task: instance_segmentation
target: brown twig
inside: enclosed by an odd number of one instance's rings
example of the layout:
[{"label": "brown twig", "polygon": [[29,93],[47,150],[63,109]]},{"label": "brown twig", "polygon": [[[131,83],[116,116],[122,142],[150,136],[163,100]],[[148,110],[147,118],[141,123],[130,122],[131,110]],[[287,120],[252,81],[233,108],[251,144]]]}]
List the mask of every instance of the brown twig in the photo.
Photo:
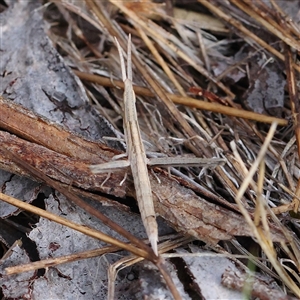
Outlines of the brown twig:
[{"label": "brown twig", "polygon": [[[167,93],[167,95],[174,103],[190,107],[209,111],[223,114],[235,117],[238,117],[250,120],[267,123],[278,122],[279,125],[284,126],[288,124],[287,120],[273,117],[256,113],[253,112],[227,106],[221,105],[217,103],[211,103],[201,100],[196,99],[189,97],[185,97],[173,94]],[[117,87],[124,88],[123,82],[119,80],[115,80],[113,81],[109,78],[84,72],[73,70],[73,71],[80,79],[100,84],[100,85],[110,87]],[[147,88],[133,85],[133,88],[136,94],[142,96],[151,97],[155,96],[153,92]]]},{"label": "brown twig", "polygon": [[26,272],[43,268],[47,268],[52,267],[57,265],[71,262],[94,257],[100,256],[106,253],[110,253],[115,252],[120,250],[121,248],[113,246],[109,246],[111,247],[105,247],[97,249],[80,252],[55,258],[51,258],[39,261],[28,263],[30,264],[24,264],[19,266],[7,267],[5,270],[7,275],[11,275],[19,273]]},{"label": "brown twig", "polygon": [[89,227],[78,224],[49,212],[14,198],[6,195],[0,192],[0,200],[15,206],[23,210],[25,210],[43,217],[65,226],[74,229],[87,235],[102,241],[109,243],[113,245],[127,250],[139,256],[141,256],[151,260],[151,251],[148,252],[135,246],[128,244],[113,238],[99,231]]},{"label": "brown twig", "polygon": [[[58,191],[64,195],[71,201],[83,209],[90,214],[101,220],[103,223],[131,241],[136,247],[122,243],[125,248],[123,248],[139,256],[144,257],[153,262],[157,261],[156,260],[156,256],[151,249],[145,244],[127,231],[122,227],[117,224],[97,210],[95,209],[69,190],[62,187],[54,180],[50,178],[38,169],[21,159],[15,154],[7,149],[2,144],[2,151],[6,154],[8,158],[17,164],[17,165],[30,174],[35,178],[44,182],[48,185],[54,188]],[[115,240],[110,237],[103,234],[102,240],[112,244],[120,248],[121,243],[116,243]],[[38,212],[42,213],[41,211]]]},{"label": "brown twig", "polygon": [[[125,195],[134,196],[135,194],[130,183],[127,179],[121,187],[118,183],[123,179],[123,174],[111,174],[107,187],[100,184],[107,177],[102,174],[94,175],[90,172],[89,165],[108,161],[106,157],[112,158],[118,152],[100,143],[92,142],[66,131],[63,127],[58,126],[34,114],[21,106],[2,99],[0,103],[0,126],[8,132],[0,132],[0,140],[2,145],[13,153],[17,153],[20,161],[33,166],[45,175],[47,180],[51,177],[57,183],[71,184],[89,191],[98,191],[120,197]],[[157,212],[180,231],[185,231],[191,235],[215,241],[219,239],[230,239],[232,234],[240,235],[249,234],[247,227],[243,228],[244,221],[239,215],[220,207],[216,212],[214,205],[197,196],[190,190],[191,186],[182,179],[178,178],[172,180],[164,170],[154,169],[161,183],[150,173],[150,179],[154,192],[154,199]],[[3,167],[14,172],[18,171],[16,166],[2,153],[0,147],[0,161]],[[188,219],[190,215],[194,221],[194,226],[185,229],[185,222],[181,223],[180,217],[185,215]],[[11,132],[10,131],[35,142],[26,141],[8,133]],[[227,219],[227,230],[223,230],[223,218]],[[32,176],[32,172],[24,171],[23,175]],[[199,221],[205,216],[206,222]],[[49,149],[41,145],[49,145]],[[14,121],[17,115],[18,122]],[[109,185],[115,186],[112,190]],[[223,206],[226,202],[221,202]],[[171,204],[175,201],[176,205]]]}]

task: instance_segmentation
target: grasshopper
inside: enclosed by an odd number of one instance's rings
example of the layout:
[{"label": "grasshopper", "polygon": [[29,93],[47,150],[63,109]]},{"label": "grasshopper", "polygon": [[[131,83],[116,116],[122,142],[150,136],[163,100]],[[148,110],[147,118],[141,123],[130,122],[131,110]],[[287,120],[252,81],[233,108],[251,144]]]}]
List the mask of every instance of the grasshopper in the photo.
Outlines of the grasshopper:
[{"label": "grasshopper", "polygon": [[93,173],[97,173],[110,172],[115,169],[130,167],[134,182],[138,204],[145,229],[152,248],[155,254],[158,255],[157,241],[158,243],[158,229],[152,196],[151,184],[149,178],[147,165],[155,165],[159,166],[166,165],[206,165],[210,162],[215,165],[226,162],[222,159],[211,159],[191,158],[186,161],[183,157],[165,158],[158,158],[148,159],[145,150],[142,140],[136,109],[136,98],[132,83],[131,41],[129,35],[127,50],[127,73],[122,49],[117,39],[115,38],[116,46],[117,44],[121,65],[122,77],[124,84],[124,132],[127,148],[126,153],[129,160],[113,161],[98,165],[93,165],[90,167]]}]

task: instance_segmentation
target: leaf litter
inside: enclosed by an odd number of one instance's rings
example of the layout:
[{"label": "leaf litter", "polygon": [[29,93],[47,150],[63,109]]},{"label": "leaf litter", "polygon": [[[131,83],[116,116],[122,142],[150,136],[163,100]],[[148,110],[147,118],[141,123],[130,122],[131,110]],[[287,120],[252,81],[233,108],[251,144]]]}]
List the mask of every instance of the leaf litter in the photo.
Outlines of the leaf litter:
[{"label": "leaf litter", "polygon": [[[299,298],[299,223],[298,176],[299,162],[296,147],[299,140],[296,101],[289,103],[289,99],[297,99],[296,84],[299,70],[293,49],[299,50],[299,22],[297,14],[297,2],[287,1],[285,7],[274,1],[200,1],[195,4],[211,21],[205,28],[198,19],[197,10],[191,4],[182,9],[192,14],[192,20],[186,24],[179,21],[178,3],[173,18],[172,7],[145,2],[133,5],[129,2],[98,3],[93,1],[83,2],[63,2],[41,6],[31,3],[25,10],[21,2],[10,5],[1,15],[6,30],[2,36],[3,57],[1,71],[1,95],[54,122],[60,123],[72,131],[96,140],[102,140],[103,136],[122,136],[122,123],[120,117],[122,92],[116,88],[120,73],[116,49],[111,45],[114,36],[123,42],[124,32],[132,34],[137,50],[134,54],[134,85],[148,89],[160,98],[148,98],[137,92],[139,119],[145,145],[157,156],[159,152],[169,156],[188,155],[225,158],[227,162],[225,166],[208,169],[193,167],[170,170],[177,175],[169,178],[167,172],[157,169],[150,175],[156,203],[156,211],[175,229],[206,242],[208,249],[217,251],[216,242],[231,258],[242,253],[257,266],[256,271],[274,278],[281,289]],[[29,291],[38,294],[47,276],[63,280],[57,285],[70,286],[70,293],[76,290],[77,296],[86,299],[85,291],[91,292],[91,300],[95,295],[86,276],[83,286],[74,284],[70,278],[77,276],[74,270],[82,261],[49,268],[43,277],[35,274],[36,288]],[[197,101],[204,106],[202,111],[191,108],[189,89],[198,87],[204,89],[207,100],[222,99],[223,106],[218,105],[214,113],[210,112],[208,101],[202,104],[199,92]],[[267,114],[272,117],[271,122],[282,122],[268,142],[264,154],[265,167],[259,162],[250,179],[249,171],[260,152],[269,128]],[[89,248],[78,249],[71,244],[61,247],[55,235],[49,242],[42,259],[55,254],[64,255]],[[231,107],[241,111],[245,108],[264,113],[260,116],[261,124],[232,117]],[[146,291],[141,289],[142,283],[151,282],[152,275],[146,275],[146,281],[135,282],[135,294],[124,295],[124,299],[154,295],[158,287]],[[186,281],[193,276],[188,271],[183,282],[185,289],[180,292],[184,300],[195,295],[210,299],[197,289],[188,292]],[[1,167],[20,175],[20,169],[2,155]],[[110,185],[118,180],[113,174],[101,191],[108,195],[118,197]],[[190,105],[177,107],[171,102],[169,94],[181,95]],[[136,197],[129,177],[120,189],[129,197]],[[63,56],[57,53],[44,33],[41,11],[47,21],[49,38]],[[41,157],[31,159],[32,164],[47,173]],[[69,178],[68,184],[73,185],[73,173],[65,169],[60,178]],[[65,63],[77,70],[76,74],[84,80],[85,86],[71,73]],[[8,53],[12,43],[20,52],[19,57]],[[244,192],[240,196],[239,209],[235,203],[239,191],[245,181]],[[2,186],[8,183],[7,173],[1,173]],[[250,239],[242,240],[236,236],[254,236],[257,243]],[[19,13],[18,22],[10,23],[14,13]],[[155,298],[170,297],[167,290]],[[40,190],[35,190],[36,194],[24,200],[31,202]],[[9,133],[17,133],[10,127],[3,127]],[[68,294],[67,287],[56,292]],[[108,280],[105,271],[99,280]],[[47,226],[48,231],[57,226],[52,223]],[[294,121],[294,128],[287,123],[290,118]],[[23,187],[25,178],[20,178],[19,186]],[[172,261],[174,267],[180,268],[178,261]],[[118,143],[105,138],[111,146]],[[136,224],[131,230],[140,237],[133,229],[143,227]],[[87,83],[87,73],[99,75],[90,77]],[[245,111],[246,119],[251,120],[250,113]],[[83,262],[80,274],[86,274]],[[110,198],[105,205],[114,205]],[[84,214],[81,210],[76,216],[80,218]],[[216,65],[223,70],[215,73]],[[99,256],[92,265],[98,266]],[[36,239],[37,250],[42,245]],[[122,289],[117,290],[117,297],[122,294]],[[5,295],[12,297],[10,288]],[[79,238],[70,233],[71,239]],[[242,55],[238,59],[237,48]],[[22,175],[31,176],[22,170]],[[252,296],[257,295],[253,287]],[[244,217],[236,212],[243,211]],[[19,141],[23,146],[27,141]],[[117,257],[125,257],[122,252]],[[86,219],[79,221],[88,224]]]}]

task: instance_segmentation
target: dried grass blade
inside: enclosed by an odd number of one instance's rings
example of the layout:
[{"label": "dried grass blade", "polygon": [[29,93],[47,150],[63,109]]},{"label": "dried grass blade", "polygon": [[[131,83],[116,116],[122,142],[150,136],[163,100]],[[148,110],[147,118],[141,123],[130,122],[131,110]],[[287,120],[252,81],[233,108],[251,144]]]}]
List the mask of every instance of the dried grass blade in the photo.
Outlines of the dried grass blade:
[{"label": "dried grass blade", "polygon": [[[215,14],[219,16],[219,17],[235,27],[235,28],[246,36],[253,40],[262,47],[277,57],[281,60],[284,61],[284,55],[282,54],[274,48],[272,47],[267,43],[258,37],[244,26],[238,21],[234,19],[230,16],[223,12],[221,8],[215,6],[208,1],[206,0],[198,0],[198,3],[199,2]],[[293,68],[294,68],[299,72],[300,72],[300,68],[297,64],[293,63]]]},{"label": "dried grass blade", "polygon": [[270,261],[274,268],[280,276],[283,281],[296,295],[300,296],[300,289],[290,277],[288,274],[279,263],[277,259],[276,252],[273,243],[271,239],[266,237],[265,233],[256,226],[249,214],[242,204],[241,199],[252,179],[260,163],[263,159],[274,134],[276,129],[277,124],[273,123],[265,140],[264,144],[263,144],[255,162],[252,165],[247,177],[245,179],[238,192],[235,199],[244,217],[263,250]]},{"label": "dried grass blade", "polygon": [[[288,124],[287,120],[257,113],[237,108],[226,106],[216,103],[212,103],[205,101],[189,97],[185,97],[174,94],[166,93],[166,96],[170,98],[174,103],[190,107],[213,112],[220,113],[231,116],[236,117],[252,120],[260,122],[270,123],[275,122],[282,126],[286,126]],[[73,69],[73,71],[80,79],[92,82],[98,83],[103,86],[124,88],[124,82],[116,80],[113,82],[108,78],[79,71]],[[145,87],[137,86],[133,86],[134,91],[138,95],[149,97],[154,97],[155,94]]]},{"label": "dried grass blade", "polygon": [[[129,249],[127,244],[123,243],[123,246],[126,245],[126,249],[131,252],[144,257],[151,261],[155,261],[156,257],[149,247],[130,233],[123,228],[95,209],[69,190],[64,188],[59,185],[53,180],[36,168],[32,166],[28,163],[20,159],[13,153],[6,149],[4,150],[9,158],[22,168],[24,169],[34,177],[46,183],[50,186],[54,188],[58,191],[65,195],[68,199],[92,215],[96,217],[101,220],[104,224],[108,226],[132,242],[136,247],[130,246]],[[109,237],[110,243],[113,240]],[[119,247],[119,244],[115,245]]]},{"label": "dried grass blade", "polygon": [[108,243],[120,248],[126,249],[131,252],[137,255],[145,256],[145,251],[132,245],[123,242],[109,236],[99,231],[89,227],[78,224],[49,212],[9,196],[2,193],[0,193],[0,200],[15,206],[21,209],[38,215],[47,219],[68,227],[78,231],[89,236]]},{"label": "dried grass blade", "polygon": [[11,275],[19,273],[31,271],[40,269],[45,268],[47,268],[71,262],[94,257],[100,256],[106,253],[110,253],[115,252],[120,250],[121,248],[113,246],[108,246],[110,247],[105,247],[97,249],[80,252],[68,255],[58,257],[54,258],[50,258],[39,261],[28,263],[30,264],[25,264],[11,267],[7,267],[5,270],[7,275]]}]

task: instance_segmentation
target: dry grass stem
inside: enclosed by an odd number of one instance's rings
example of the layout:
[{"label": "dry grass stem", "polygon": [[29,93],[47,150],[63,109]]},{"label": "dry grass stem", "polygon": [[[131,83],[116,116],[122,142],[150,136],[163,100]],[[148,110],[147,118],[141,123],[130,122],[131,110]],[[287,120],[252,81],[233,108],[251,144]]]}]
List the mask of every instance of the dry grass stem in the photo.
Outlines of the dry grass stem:
[{"label": "dry grass stem", "polygon": [[[257,199],[258,205],[257,207],[259,207],[256,214],[258,214],[258,218],[263,220],[258,220],[264,225],[266,232],[263,234],[260,228],[260,223],[255,224],[250,216],[246,210],[243,206],[241,202],[242,195],[244,194],[251,180],[259,165],[262,161],[266,153],[268,147],[274,135],[276,128],[277,124],[273,123],[266,138],[265,142],[262,147],[255,162],[254,162],[237,195],[235,199],[243,215],[247,221],[262,248],[275,269],[285,283],[296,295],[300,295],[300,290],[296,284],[291,280],[291,278],[278,262],[276,253],[274,247],[273,243],[268,234],[266,237],[265,233],[269,234],[268,224],[265,219],[267,213],[260,210],[264,210],[261,202],[259,202],[263,199]],[[262,183],[261,181],[260,187]],[[257,216],[256,219],[258,221]]]},{"label": "dry grass stem", "polygon": [[0,192],[0,199],[5,202],[15,206],[21,209],[38,215],[47,219],[68,227],[87,235],[100,240],[116,246],[120,248],[127,249],[138,255],[144,255],[142,250],[120,241],[109,236],[97,230],[95,230],[86,226],[80,225],[51,213],[27,203],[6,195]]},{"label": "dry grass stem", "polygon": [[[213,103],[184,96],[180,96],[175,94],[165,93],[175,104],[179,104],[198,109],[203,110],[224,114],[229,116],[238,117],[255,121],[268,123],[277,122],[279,125],[284,126],[288,124],[287,120],[273,117],[252,112],[237,108],[221,105],[217,103]],[[104,77],[74,70],[74,72],[77,76],[83,80],[92,82],[97,83],[104,86],[111,87],[115,87],[124,88],[124,85],[122,81],[118,80],[111,81],[111,79]],[[153,92],[147,88],[133,85],[133,89],[137,95],[149,97],[153,97],[155,96]]]},{"label": "dry grass stem", "polygon": [[72,254],[55,258],[50,258],[43,260],[35,262],[32,262],[28,264],[20,265],[12,267],[7,267],[5,270],[7,275],[11,275],[29,271],[52,267],[62,264],[69,263],[75,261],[96,257],[100,256],[106,253],[112,253],[120,250],[120,248],[116,247],[105,247],[97,249],[76,253]]}]

